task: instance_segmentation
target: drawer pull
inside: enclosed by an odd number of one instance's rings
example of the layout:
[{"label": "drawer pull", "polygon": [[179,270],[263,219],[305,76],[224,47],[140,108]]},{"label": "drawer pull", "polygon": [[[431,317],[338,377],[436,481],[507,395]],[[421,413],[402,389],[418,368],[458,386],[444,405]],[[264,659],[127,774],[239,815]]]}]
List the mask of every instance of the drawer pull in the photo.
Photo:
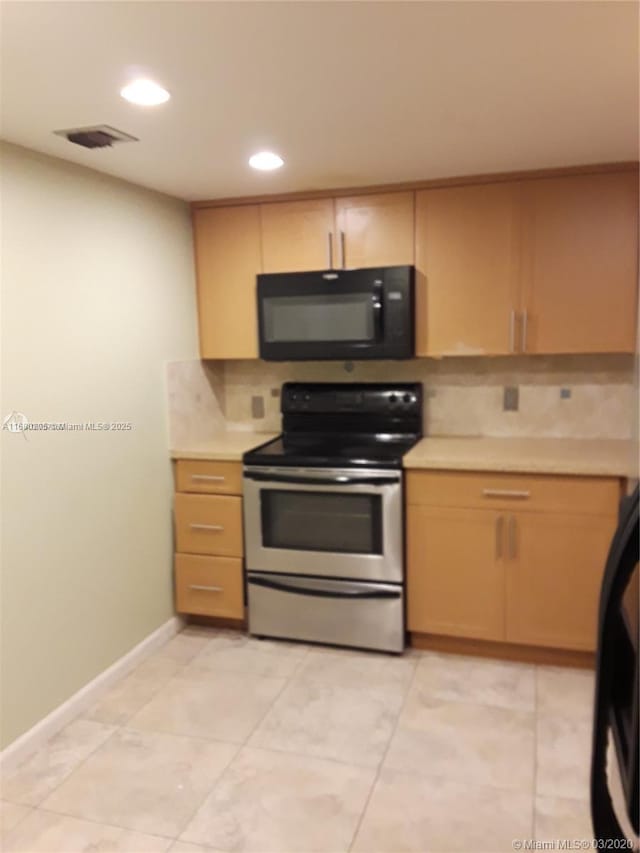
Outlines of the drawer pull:
[{"label": "drawer pull", "polygon": [[190,584],[189,589],[197,591],[214,592],[223,592],[225,588],[218,586],[212,586],[204,585]]},{"label": "drawer pull", "polygon": [[521,499],[526,499],[531,496],[531,492],[528,490],[485,489],[484,489],[483,488],[482,494],[486,497],[512,498]]},{"label": "drawer pull", "polygon": [[194,481],[224,482],[226,478],[224,476],[218,475],[193,474],[190,478]]},{"label": "drawer pull", "polygon": [[197,523],[191,523],[189,528],[196,530],[204,530],[208,531],[221,532],[225,530],[224,526],[220,525],[216,525]]}]

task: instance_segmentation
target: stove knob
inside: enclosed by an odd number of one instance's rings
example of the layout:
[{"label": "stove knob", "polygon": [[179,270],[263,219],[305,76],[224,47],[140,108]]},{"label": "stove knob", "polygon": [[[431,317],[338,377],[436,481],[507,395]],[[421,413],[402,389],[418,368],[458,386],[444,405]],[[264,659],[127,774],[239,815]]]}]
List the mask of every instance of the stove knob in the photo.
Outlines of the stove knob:
[{"label": "stove knob", "polygon": [[295,393],[291,393],[291,399],[292,401],[296,401],[297,399],[297,394]]},{"label": "stove knob", "polygon": [[307,402],[311,400],[311,395],[307,393],[307,394],[304,395],[304,400]]},{"label": "stove knob", "polygon": [[406,393],[403,397],[403,400],[405,404],[407,404],[411,403],[413,398],[412,397],[410,394]]},{"label": "stove knob", "polygon": [[397,397],[395,394],[391,394],[389,398],[389,402],[392,404],[394,404],[396,403],[398,398]]}]

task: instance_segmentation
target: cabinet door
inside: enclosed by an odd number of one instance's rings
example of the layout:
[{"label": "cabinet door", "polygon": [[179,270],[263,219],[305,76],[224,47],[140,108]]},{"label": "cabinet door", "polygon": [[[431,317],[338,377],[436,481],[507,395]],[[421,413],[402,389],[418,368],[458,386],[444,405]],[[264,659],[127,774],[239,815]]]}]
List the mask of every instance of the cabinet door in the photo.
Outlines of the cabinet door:
[{"label": "cabinet door", "polygon": [[522,644],[591,651],[596,648],[596,629],[599,592],[610,541],[616,526],[616,517],[535,513],[519,513],[507,519],[507,549],[509,558],[506,564],[506,636],[508,641]]},{"label": "cabinet door", "polygon": [[522,349],[532,353],[568,353],[633,352],[635,339],[637,273],[638,207],[637,172],[624,172],[543,179],[525,182],[523,186],[524,247],[523,274],[525,293],[526,322],[522,329]]},{"label": "cabinet door", "polygon": [[498,183],[420,191],[416,193],[416,278],[417,296],[416,319],[416,353],[423,356],[497,354],[509,353],[514,350],[516,312],[518,305],[518,184]]},{"label": "cabinet door", "polygon": [[229,208],[198,209],[194,213],[194,231],[201,357],[205,359],[231,359],[258,358],[258,346],[256,291],[256,275],[261,272],[260,222],[259,207],[247,205]]},{"label": "cabinet door", "polygon": [[414,192],[396,192],[340,198],[336,199],[336,216],[339,248],[337,262],[337,267],[352,268],[414,264]]},{"label": "cabinet door", "polygon": [[263,204],[260,209],[261,214],[263,265],[264,273],[308,271],[328,269],[336,265],[338,248],[335,240],[334,213],[334,202],[331,198],[292,202]]},{"label": "cabinet door", "polygon": [[408,522],[407,533],[407,585],[408,627],[410,631],[491,640],[504,640],[504,515],[489,510],[443,509],[409,505],[407,509]]}]

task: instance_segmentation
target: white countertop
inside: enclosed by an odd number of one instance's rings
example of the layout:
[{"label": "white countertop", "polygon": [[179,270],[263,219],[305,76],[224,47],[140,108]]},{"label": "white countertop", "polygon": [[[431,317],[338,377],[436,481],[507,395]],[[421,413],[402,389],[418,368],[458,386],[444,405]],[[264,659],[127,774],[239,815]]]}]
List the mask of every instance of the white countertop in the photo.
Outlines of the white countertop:
[{"label": "white countertop", "polygon": [[408,469],[472,470],[483,471],[626,477],[633,476],[633,445],[631,441],[613,440],[464,437],[428,437],[423,439],[404,457],[403,464]]}]

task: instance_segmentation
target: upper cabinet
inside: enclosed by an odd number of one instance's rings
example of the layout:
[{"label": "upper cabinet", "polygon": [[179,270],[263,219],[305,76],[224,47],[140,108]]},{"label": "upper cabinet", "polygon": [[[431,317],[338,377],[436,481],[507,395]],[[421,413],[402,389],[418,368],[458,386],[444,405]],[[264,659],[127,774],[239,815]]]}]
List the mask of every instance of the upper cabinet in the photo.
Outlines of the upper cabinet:
[{"label": "upper cabinet", "polygon": [[261,252],[260,211],[256,204],[226,208],[196,209],[193,218],[195,249],[201,358],[206,359],[235,359],[258,358],[258,346],[256,291],[256,275],[262,271]]},{"label": "upper cabinet", "polygon": [[519,183],[498,183],[417,191],[416,199],[416,354],[420,356],[455,354],[505,354],[515,350],[516,314],[519,306],[518,281],[518,213]]},{"label": "upper cabinet", "polygon": [[336,199],[336,221],[339,246],[336,267],[351,268],[403,265],[414,264],[414,193],[410,191],[384,193],[372,195],[361,195]]},{"label": "upper cabinet", "polygon": [[435,188],[195,209],[194,216],[201,354],[203,358],[257,358],[256,276],[262,272],[271,273],[416,264],[416,356],[634,352],[637,316],[638,172],[631,169],[569,176],[531,178]]},{"label": "upper cabinet", "polygon": [[260,209],[263,258],[263,269],[264,273],[293,272],[326,269],[336,266],[338,249],[335,232],[334,201],[330,198],[312,200],[261,204]]},{"label": "upper cabinet", "polygon": [[638,177],[636,172],[609,173],[541,179],[523,183],[523,231],[522,264],[523,302],[520,330],[520,347],[526,353],[568,353],[633,352],[635,343],[638,227]]}]

